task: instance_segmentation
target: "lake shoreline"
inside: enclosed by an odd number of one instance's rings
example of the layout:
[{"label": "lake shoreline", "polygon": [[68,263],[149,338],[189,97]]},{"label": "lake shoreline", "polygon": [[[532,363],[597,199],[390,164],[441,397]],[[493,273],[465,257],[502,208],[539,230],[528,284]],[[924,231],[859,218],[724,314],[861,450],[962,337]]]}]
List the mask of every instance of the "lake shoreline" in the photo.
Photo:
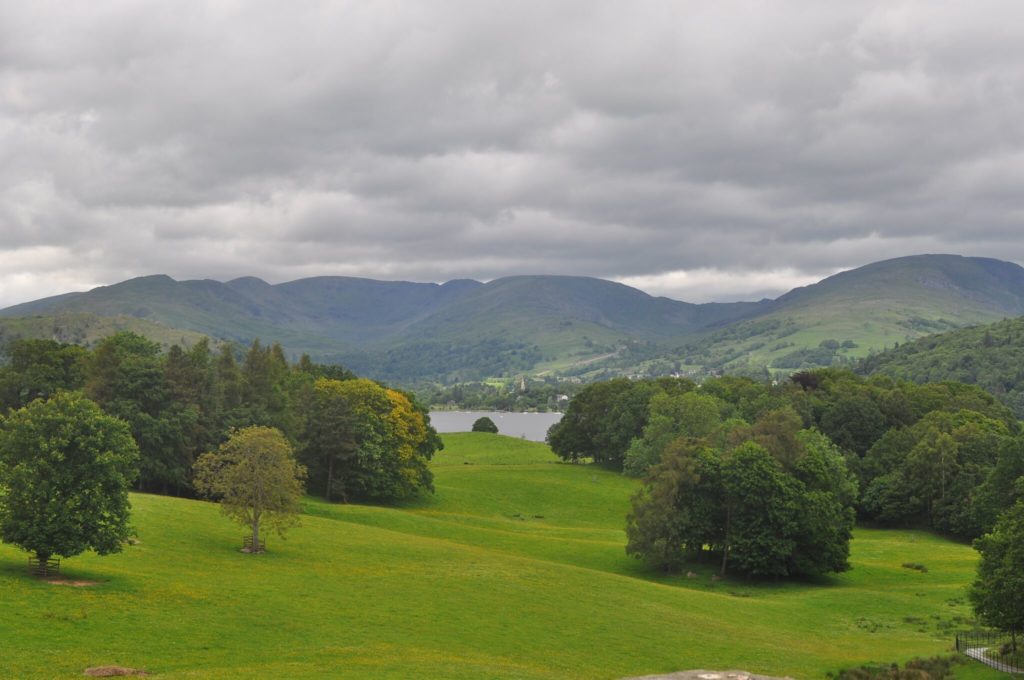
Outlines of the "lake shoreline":
[{"label": "lake shoreline", "polygon": [[439,433],[468,432],[472,430],[473,422],[482,417],[489,417],[497,426],[500,434],[541,442],[545,441],[546,433],[551,426],[561,420],[563,413],[559,412],[467,411],[463,410],[431,410],[429,414],[431,419],[431,423]]}]

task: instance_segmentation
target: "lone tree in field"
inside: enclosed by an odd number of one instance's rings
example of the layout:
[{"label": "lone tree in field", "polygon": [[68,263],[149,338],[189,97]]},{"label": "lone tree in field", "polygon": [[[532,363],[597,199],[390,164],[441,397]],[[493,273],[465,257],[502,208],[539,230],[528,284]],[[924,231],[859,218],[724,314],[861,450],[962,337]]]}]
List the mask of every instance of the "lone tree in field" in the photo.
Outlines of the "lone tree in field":
[{"label": "lone tree in field", "polygon": [[269,527],[283,538],[286,530],[299,524],[299,501],[303,493],[306,469],[295,461],[292,448],[279,430],[267,427],[253,426],[235,431],[217,451],[203,454],[195,463],[193,484],[201,494],[220,499],[221,513],[252,530],[252,553],[261,552],[260,533],[261,527]]},{"label": "lone tree in field", "polygon": [[[1024,630],[1024,501],[1019,501],[1001,516],[992,532],[975,541],[975,547],[981,554],[977,577],[969,593],[976,612],[983,622],[1011,633],[1013,648],[1017,648],[1017,633]],[[1018,488],[1024,492],[1024,482],[1018,481]]]},{"label": "lone tree in field", "polygon": [[472,432],[498,433],[499,429],[492,419],[486,416],[483,416],[475,421],[472,426]]},{"label": "lone tree in field", "polygon": [[126,422],[103,413],[95,403],[76,393],[60,392],[47,401],[38,400],[12,413],[0,425],[0,539],[33,553],[43,566],[51,556],[72,557],[90,549],[101,555],[119,552],[130,535],[128,490],[137,474],[138,450]]}]

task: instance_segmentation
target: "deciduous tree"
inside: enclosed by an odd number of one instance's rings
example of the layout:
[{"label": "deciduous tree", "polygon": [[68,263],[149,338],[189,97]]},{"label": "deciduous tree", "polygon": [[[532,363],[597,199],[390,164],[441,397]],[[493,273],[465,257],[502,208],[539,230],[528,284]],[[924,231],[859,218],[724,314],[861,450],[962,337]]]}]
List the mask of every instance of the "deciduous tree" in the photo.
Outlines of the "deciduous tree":
[{"label": "deciduous tree", "polygon": [[649,415],[641,436],[634,438],[625,454],[624,471],[627,475],[639,477],[644,475],[650,467],[660,462],[662,453],[668,444],[676,438],[702,438],[712,433],[721,423],[721,415],[725,408],[725,403],[713,396],[692,391],[676,395],[661,393],[655,394],[649,401]]},{"label": "deciduous tree", "polygon": [[0,403],[10,408],[20,408],[39,398],[47,399],[61,390],[76,390],[81,388],[84,381],[84,369],[86,350],[80,347],[45,339],[19,339],[10,342],[4,350],[7,361],[0,369]]},{"label": "deciduous tree", "polygon": [[38,400],[14,412],[0,424],[0,539],[34,553],[42,562],[52,556],[70,557],[92,549],[100,555],[118,552],[130,534],[128,489],[137,472],[138,450],[126,423],[103,413],[97,405],[79,394],[64,392],[46,401]]},{"label": "deciduous tree", "polygon": [[[563,418],[549,429],[547,439],[553,451],[563,459],[575,461],[590,456],[595,462],[602,463],[621,469],[628,449],[633,439],[641,435],[648,418],[648,404],[652,397],[664,388],[652,381],[632,381],[622,378],[591,384],[580,391],[570,403]],[[693,384],[686,381],[678,381],[692,389]]]},{"label": "deciduous tree", "polygon": [[992,532],[975,541],[975,547],[981,554],[977,577],[970,591],[970,598],[978,615],[985,623],[1012,633],[1015,647],[1017,633],[1024,630],[1024,502],[1019,501],[1002,515]]},{"label": "deciduous tree", "polygon": [[203,454],[195,463],[194,484],[197,490],[205,495],[219,499],[222,513],[252,530],[252,552],[260,551],[260,533],[262,528],[271,528],[283,537],[287,529],[298,525],[299,502],[304,491],[305,469],[295,461],[292,448],[279,430],[263,426],[252,426],[234,432],[217,451]]},{"label": "deciduous tree", "polygon": [[303,458],[312,466],[316,476],[316,488],[327,488],[329,497],[336,497],[345,502],[356,499],[390,500],[411,497],[423,490],[432,490],[432,474],[427,464],[436,449],[441,448],[441,442],[420,409],[403,393],[382,386],[368,379],[336,380],[321,378],[314,384],[314,396],[309,405],[303,442]]},{"label": "deciduous tree", "polygon": [[496,433],[500,432],[497,426],[488,416],[483,416],[475,421],[472,426],[472,431],[475,432]]},{"label": "deciduous tree", "polygon": [[[698,558],[706,552],[717,553],[723,574],[727,569],[758,576],[810,575],[848,570],[849,543],[854,519],[855,479],[848,471],[841,453],[824,435],[814,430],[797,430],[800,421],[778,410],[769,412],[753,426],[737,425],[727,432],[715,432],[703,439],[679,437],[665,445],[661,463],[652,468],[643,488],[634,498],[627,522],[627,553],[663,569],[677,568],[687,556]],[[740,441],[722,445],[735,437]]]}]

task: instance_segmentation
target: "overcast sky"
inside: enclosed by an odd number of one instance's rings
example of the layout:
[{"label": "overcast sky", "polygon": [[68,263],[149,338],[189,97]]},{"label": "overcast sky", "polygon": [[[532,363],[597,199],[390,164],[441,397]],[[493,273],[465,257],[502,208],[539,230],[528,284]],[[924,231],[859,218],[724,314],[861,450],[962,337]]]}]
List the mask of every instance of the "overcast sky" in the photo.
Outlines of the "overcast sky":
[{"label": "overcast sky", "polygon": [[0,306],[154,273],[223,280],[251,274],[275,283],[318,274],[429,281],[544,272],[614,278],[651,292],[691,301],[770,297],[844,268],[901,255],[943,251],[1024,262],[1024,2],[768,1],[760,2],[433,1],[299,2],[62,2],[0,0]]}]

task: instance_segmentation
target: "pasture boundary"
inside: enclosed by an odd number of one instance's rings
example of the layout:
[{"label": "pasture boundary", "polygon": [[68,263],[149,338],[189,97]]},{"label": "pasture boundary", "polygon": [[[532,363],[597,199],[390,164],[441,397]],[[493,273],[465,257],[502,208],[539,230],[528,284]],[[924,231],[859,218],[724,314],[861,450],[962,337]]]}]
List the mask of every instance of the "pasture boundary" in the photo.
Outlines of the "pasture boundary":
[{"label": "pasture boundary", "polygon": [[1024,674],[1024,652],[1019,647],[1009,655],[1003,655],[997,658],[993,652],[1011,643],[1012,639],[1009,633],[997,631],[965,631],[956,634],[956,650],[960,653],[965,655],[999,671],[1014,674]]}]

